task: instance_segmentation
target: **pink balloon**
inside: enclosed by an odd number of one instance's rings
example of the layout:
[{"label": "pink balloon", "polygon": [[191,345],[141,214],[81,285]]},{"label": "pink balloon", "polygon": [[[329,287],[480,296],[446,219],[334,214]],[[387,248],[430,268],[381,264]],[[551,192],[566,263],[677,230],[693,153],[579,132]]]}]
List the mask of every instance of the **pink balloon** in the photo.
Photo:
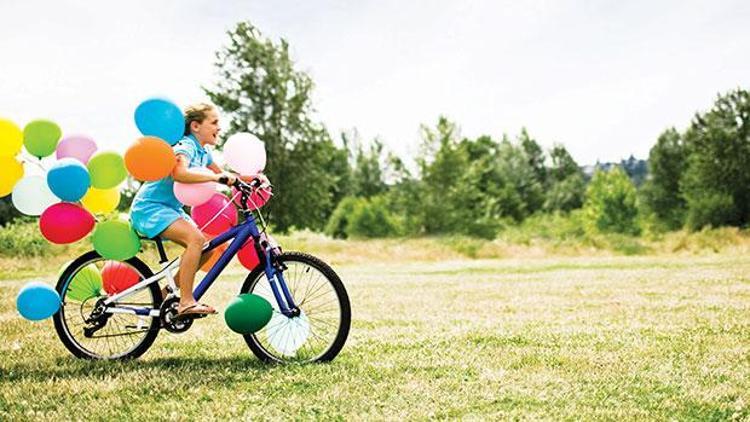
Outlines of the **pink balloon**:
[{"label": "pink balloon", "polygon": [[[176,197],[183,204],[190,206],[198,206],[207,202],[216,192],[216,182],[186,183],[174,182],[173,190]],[[210,170],[202,168],[201,169],[193,168],[189,170],[200,173],[213,174]]]},{"label": "pink balloon", "polygon": [[66,244],[74,242],[83,238],[93,229],[95,222],[94,218],[90,213],[80,206],[72,203],[62,202],[50,206],[42,213],[39,222],[40,231],[46,239],[53,243],[60,244]]},{"label": "pink balloon", "polygon": [[[266,203],[267,203],[271,196],[271,189],[259,189],[254,192],[248,199],[245,203],[248,209],[258,209],[262,207]],[[234,188],[232,188],[232,197],[239,192]],[[237,195],[238,201],[241,199],[241,195]]]},{"label": "pink balloon", "polygon": [[236,208],[225,195],[216,192],[208,201],[201,205],[192,208],[191,212],[193,220],[202,231],[208,234],[217,235],[227,230],[238,223],[238,217]]},{"label": "pink balloon", "polygon": [[91,156],[96,152],[97,148],[96,144],[93,139],[84,135],[72,135],[64,137],[58,144],[56,150],[56,158],[59,159],[67,157],[75,158],[84,164],[87,164]]},{"label": "pink balloon", "polygon": [[264,144],[256,137],[249,133],[238,133],[229,137],[223,147],[223,155],[226,162],[231,169],[243,175],[254,175],[262,171],[266,164],[266,154]]}]

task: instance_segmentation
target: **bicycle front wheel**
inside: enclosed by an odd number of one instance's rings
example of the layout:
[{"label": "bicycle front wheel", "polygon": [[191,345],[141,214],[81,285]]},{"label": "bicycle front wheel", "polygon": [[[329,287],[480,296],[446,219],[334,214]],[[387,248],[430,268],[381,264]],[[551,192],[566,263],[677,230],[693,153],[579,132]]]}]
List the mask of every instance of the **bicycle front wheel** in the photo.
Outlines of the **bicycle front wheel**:
[{"label": "bicycle front wheel", "polygon": [[343,347],[349,332],[351,321],[351,314],[349,298],[342,282],[332,268],[318,258],[303,253],[291,252],[282,254],[276,258],[285,268],[283,276],[291,294],[301,313],[295,317],[287,317],[281,313],[263,268],[257,267],[249,274],[241,289],[241,293],[252,293],[263,297],[271,303],[273,312],[270,322],[258,332],[243,336],[249,348],[260,359],[267,362],[288,363],[296,362],[300,363],[329,361],[336,357]]},{"label": "bicycle front wheel", "polygon": [[[61,308],[53,317],[56,331],[61,341],[74,356],[86,359],[107,359],[114,360],[135,358],[141,355],[153,344],[160,328],[160,320],[154,317],[124,313],[96,315],[97,304],[111,294],[152,276],[150,268],[138,258],[134,257],[126,261],[111,261],[101,257],[96,251],[91,251],[74,260],[61,274],[56,287],[62,302]],[[114,304],[119,307],[158,309],[162,302],[161,293],[157,283],[151,283],[148,287],[123,298]]]}]

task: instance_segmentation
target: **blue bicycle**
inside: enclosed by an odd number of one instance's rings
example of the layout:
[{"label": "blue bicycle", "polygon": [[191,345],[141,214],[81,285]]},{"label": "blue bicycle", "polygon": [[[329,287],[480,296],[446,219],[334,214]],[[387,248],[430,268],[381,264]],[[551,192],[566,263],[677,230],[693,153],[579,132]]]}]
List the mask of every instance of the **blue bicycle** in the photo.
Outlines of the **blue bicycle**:
[{"label": "blue bicycle", "polygon": [[[194,290],[196,301],[201,298],[243,245],[251,238],[260,262],[246,277],[240,292],[257,294],[267,299],[274,306],[271,321],[258,332],[243,336],[250,350],[262,361],[280,363],[330,361],[341,351],[347,338],[351,322],[350,302],[343,283],[331,267],[316,257],[300,252],[284,252],[266,232],[262,216],[258,210],[259,228],[254,212],[247,206],[248,198],[265,187],[257,179],[250,185],[238,180],[234,186],[241,201],[237,204],[245,220],[211,240],[204,249],[204,254],[231,240],[230,244]],[[109,262],[94,250],[80,256],[62,271],[56,287],[62,301],[61,309],[54,317],[55,329],[61,341],[75,357],[90,359],[133,359],[147,352],[162,328],[175,334],[187,331],[193,324],[194,318],[177,317],[179,299],[173,274],[179,266],[179,257],[169,261],[160,238],[155,238],[162,268],[155,273],[138,256],[116,264],[124,277],[137,276],[135,283],[118,293],[108,294],[95,279]],[[166,296],[162,297],[160,280],[166,280]]]}]

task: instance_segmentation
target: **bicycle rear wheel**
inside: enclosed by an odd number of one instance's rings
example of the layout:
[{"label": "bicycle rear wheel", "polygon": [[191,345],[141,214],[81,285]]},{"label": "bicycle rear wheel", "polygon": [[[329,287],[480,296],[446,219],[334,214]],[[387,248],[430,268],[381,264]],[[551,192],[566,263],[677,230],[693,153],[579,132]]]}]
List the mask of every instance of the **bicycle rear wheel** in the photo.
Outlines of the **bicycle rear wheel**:
[{"label": "bicycle rear wheel", "polygon": [[295,252],[283,253],[276,258],[286,268],[283,275],[290,292],[301,312],[299,316],[291,318],[281,314],[263,268],[257,267],[247,276],[240,293],[252,293],[263,297],[269,301],[273,307],[272,319],[264,328],[253,334],[243,336],[249,348],[260,359],[267,362],[290,363],[300,363],[329,361],[336,357],[343,347],[349,332],[351,321],[350,302],[344,286],[337,274],[325,263],[319,259],[307,254]]},{"label": "bicycle rear wheel", "polygon": [[[61,341],[74,356],[86,359],[131,359],[142,355],[153,343],[160,328],[159,318],[129,314],[107,314],[100,318],[91,318],[98,302],[104,299],[115,289],[125,290],[121,284],[138,282],[153,275],[149,267],[139,259],[135,257],[123,262],[110,261],[102,257],[95,251],[91,251],[74,260],[61,274],[56,287],[62,302],[60,310],[53,318],[56,331]],[[157,283],[151,283],[147,288],[127,296],[115,304],[119,307],[132,307],[158,309],[162,302],[161,293]],[[109,263],[110,267],[103,281],[102,274]]]}]

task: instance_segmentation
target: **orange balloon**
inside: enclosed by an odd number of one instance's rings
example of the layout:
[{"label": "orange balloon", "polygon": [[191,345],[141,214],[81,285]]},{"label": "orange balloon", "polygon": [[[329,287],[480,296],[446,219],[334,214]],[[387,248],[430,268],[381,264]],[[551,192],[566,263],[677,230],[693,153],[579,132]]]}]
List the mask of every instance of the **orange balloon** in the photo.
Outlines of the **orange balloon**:
[{"label": "orange balloon", "polygon": [[128,148],[124,157],[125,165],[130,174],[139,181],[153,181],[158,180],[167,176],[171,173],[176,163],[176,158],[172,149],[168,143],[156,137],[147,136],[140,138]]},{"label": "orange balloon", "polygon": [[213,267],[220,257],[227,248],[229,246],[225,243],[212,250],[213,254],[200,268],[201,271],[207,272]]}]

